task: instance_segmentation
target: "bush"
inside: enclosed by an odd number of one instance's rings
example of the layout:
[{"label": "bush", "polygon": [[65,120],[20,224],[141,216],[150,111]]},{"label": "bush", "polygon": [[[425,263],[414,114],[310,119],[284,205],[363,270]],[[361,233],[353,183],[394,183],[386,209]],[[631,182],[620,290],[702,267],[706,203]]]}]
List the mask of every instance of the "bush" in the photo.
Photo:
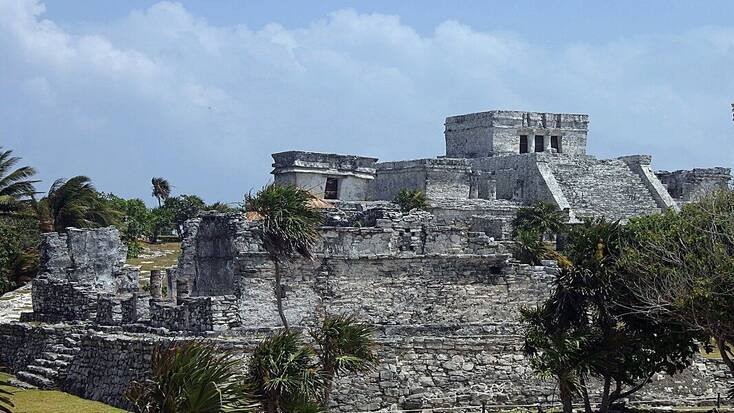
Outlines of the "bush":
[{"label": "bush", "polygon": [[393,202],[400,206],[401,212],[408,212],[414,209],[423,210],[428,209],[428,203],[425,195],[421,190],[402,189],[396,196]]},{"label": "bush", "polygon": [[128,242],[127,249],[127,258],[136,258],[142,253],[143,249],[143,248],[140,242],[136,240],[132,240]]}]

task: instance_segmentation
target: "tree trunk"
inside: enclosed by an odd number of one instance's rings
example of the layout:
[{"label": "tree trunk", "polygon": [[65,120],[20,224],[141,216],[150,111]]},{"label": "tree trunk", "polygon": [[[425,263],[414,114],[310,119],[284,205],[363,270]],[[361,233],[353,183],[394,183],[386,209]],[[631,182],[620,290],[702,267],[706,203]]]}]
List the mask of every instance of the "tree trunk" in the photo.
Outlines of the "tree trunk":
[{"label": "tree trunk", "polygon": [[585,413],[593,413],[592,407],[590,401],[588,393],[588,390],[586,386],[585,380],[582,375],[580,379],[581,386],[581,390],[584,403]]},{"label": "tree trunk", "polygon": [[274,266],[275,270],[275,287],[274,287],[276,299],[277,308],[283,327],[287,330],[289,330],[289,326],[283,310],[282,295],[281,274],[279,261],[277,259],[273,259]]},{"label": "tree trunk", "polygon": [[605,413],[608,411],[610,404],[610,395],[611,377],[605,377],[604,382],[602,395],[601,402],[599,409],[599,413]]},{"label": "tree trunk", "polygon": [[726,340],[722,338],[717,337],[715,338],[717,347],[725,364],[729,369],[732,375],[734,375],[734,360],[732,360],[729,354],[729,349]]},{"label": "tree trunk", "polygon": [[559,392],[563,407],[563,413],[573,413],[572,397],[571,393],[565,381],[561,380],[559,383]]}]

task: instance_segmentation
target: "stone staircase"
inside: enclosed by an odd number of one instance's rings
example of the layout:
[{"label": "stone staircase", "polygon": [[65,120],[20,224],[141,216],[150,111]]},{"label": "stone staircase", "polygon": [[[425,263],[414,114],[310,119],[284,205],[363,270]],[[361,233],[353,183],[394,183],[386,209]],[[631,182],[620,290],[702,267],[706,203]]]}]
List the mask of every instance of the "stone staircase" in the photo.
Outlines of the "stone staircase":
[{"label": "stone staircase", "polygon": [[41,358],[36,359],[27,366],[25,370],[17,372],[16,376],[19,380],[42,389],[53,389],[60,388],[65,380],[69,364],[79,352],[78,341],[80,338],[80,334],[71,334],[58,343],[50,346],[42,353]]},{"label": "stone staircase", "polygon": [[550,158],[548,164],[560,186],[574,213],[578,217],[604,216],[609,219],[624,219],[639,215],[643,215],[660,212],[660,209],[640,177],[632,171],[624,161],[618,159],[598,160],[592,157],[571,157],[560,155]]}]

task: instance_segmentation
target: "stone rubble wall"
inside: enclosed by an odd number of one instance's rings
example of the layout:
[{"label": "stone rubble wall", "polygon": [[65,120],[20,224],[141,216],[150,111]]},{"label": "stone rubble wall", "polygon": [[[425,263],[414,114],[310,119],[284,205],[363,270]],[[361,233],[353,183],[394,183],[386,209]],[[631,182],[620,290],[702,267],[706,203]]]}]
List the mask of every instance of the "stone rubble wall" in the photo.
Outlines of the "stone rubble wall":
[{"label": "stone rubble wall", "polygon": [[223,331],[241,326],[239,311],[239,300],[233,295],[213,297],[190,297],[182,300],[181,304],[172,303],[163,301],[150,300],[150,325],[155,328],[164,328],[174,331],[202,332],[213,331]]},{"label": "stone rubble wall", "polygon": [[[506,267],[504,260],[497,256],[468,256],[464,257],[432,256],[396,259],[362,259],[354,260],[330,258],[315,261],[301,260],[288,263],[283,268],[283,283],[286,289],[283,301],[286,317],[292,325],[313,325],[324,314],[355,314],[362,320],[377,325],[404,325],[480,323],[515,323],[521,306],[534,306],[547,295],[555,268],[519,266]],[[264,255],[243,271],[239,294],[242,326],[261,326],[274,327],[280,325],[273,296],[273,265]]]},{"label": "stone rubble wall", "polygon": [[[337,379],[332,400],[332,411],[349,413],[390,409],[420,409],[477,405],[483,400],[491,404],[543,404],[546,408],[557,400],[554,382],[536,376],[522,352],[522,338],[507,331],[501,325],[488,325],[391,327],[378,328],[376,340],[379,364],[375,371],[365,374],[344,376]],[[0,360],[15,371],[40,356],[42,352],[72,334],[79,335],[79,350],[69,364],[61,390],[123,408],[129,407],[123,395],[130,381],[143,378],[150,370],[151,355],[155,344],[166,345],[175,341],[202,340],[243,355],[244,364],[257,343],[270,332],[266,330],[232,331],[224,335],[211,335],[206,338],[160,332],[127,332],[120,330],[101,331],[82,326],[49,325],[41,327],[19,323],[0,325]],[[733,383],[721,361],[698,358],[690,369],[671,378],[657,374],[648,386],[634,396],[634,400],[666,400],[672,405],[687,405],[706,402],[711,403]]]},{"label": "stone rubble wall", "polygon": [[682,204],[695,201],[712,192],[718,190],[727,189],[732,179],[730,168],[716,167],[718,168],[698,168],[691,170],[680,170],[671,172],[665,171],[657,171],[656,174],[659,179],[667,189],[671,196],[680,204]]}]

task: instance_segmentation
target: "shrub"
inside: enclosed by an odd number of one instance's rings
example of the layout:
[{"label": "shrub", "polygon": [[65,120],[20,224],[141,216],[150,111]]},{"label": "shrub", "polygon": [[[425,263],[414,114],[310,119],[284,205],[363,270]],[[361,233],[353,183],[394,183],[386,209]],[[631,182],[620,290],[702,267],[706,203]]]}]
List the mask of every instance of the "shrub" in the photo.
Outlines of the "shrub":
[{"label": "shrub", "polygon": [[423,210],[428,209],[428,203],[425,195],[421,190],[402,189],[397,194],[393,202],[400,206],[401,212],[408,212],[414,209]]}]

